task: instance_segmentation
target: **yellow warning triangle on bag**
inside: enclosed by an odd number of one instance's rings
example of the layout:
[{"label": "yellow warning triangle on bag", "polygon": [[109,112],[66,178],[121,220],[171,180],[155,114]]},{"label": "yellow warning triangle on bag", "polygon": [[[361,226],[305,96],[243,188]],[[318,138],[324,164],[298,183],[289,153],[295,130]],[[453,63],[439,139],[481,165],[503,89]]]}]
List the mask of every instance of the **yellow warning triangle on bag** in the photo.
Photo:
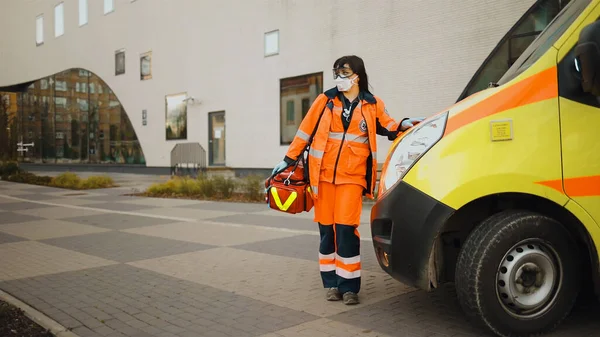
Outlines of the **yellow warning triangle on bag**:
[{"label": "yellow warning triangle on bag", "polygon": [[287,211],[289,207],[290,207],[297,197],[297,192],[293,191],[285,202],[285,204],[282,204],[282,203],[275,188],[271,188],[271,194],[278,208],[282,211]]}]

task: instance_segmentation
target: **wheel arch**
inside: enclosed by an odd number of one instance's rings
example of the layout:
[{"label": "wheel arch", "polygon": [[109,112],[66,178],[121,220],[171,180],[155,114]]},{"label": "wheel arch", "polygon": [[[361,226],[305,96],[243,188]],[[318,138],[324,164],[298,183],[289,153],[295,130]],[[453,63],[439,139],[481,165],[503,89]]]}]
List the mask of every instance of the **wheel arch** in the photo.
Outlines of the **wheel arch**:
[{"label": "wheel arch", "polygon": [[584,267],[586,286],[594,288],[596,294],[600,296],[600,272],[598,255],[593,240],[585,226],[577,217],[564,207],[551,200],[535,195],[523,193],[499,193],[481,197],[470,202],[458,209],[444,224],[435,240],[431,254],[429,266],[430,284],[436,288],[438,284],[454,281],[454,269],[456,265],[458,254],[469,233],[486,218],[496,213],[509,209],[519,209],[533,211],[550,217],[561,223],[571,233],[579,245],[586,248]]}]

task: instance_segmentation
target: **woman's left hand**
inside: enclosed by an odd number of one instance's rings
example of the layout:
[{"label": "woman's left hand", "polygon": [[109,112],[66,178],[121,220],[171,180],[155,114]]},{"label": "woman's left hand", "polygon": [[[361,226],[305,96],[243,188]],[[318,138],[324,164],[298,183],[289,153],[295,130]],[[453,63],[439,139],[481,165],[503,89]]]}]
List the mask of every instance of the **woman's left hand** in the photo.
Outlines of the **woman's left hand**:
[{"label": "woman's left hand", "polygon": [[401,131],[404,131],[412,127],[413,127],[424,120],[426,118],[424,117],[416,117],[414,118],[410,118],[406,119],[401,122]]}]

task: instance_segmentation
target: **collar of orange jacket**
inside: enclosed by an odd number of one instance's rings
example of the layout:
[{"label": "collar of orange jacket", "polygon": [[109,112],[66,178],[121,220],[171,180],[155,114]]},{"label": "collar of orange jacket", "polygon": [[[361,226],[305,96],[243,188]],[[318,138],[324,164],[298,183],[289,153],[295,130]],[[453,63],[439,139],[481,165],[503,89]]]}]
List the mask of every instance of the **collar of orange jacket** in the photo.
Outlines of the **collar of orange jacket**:
[{"label": "collar of orange jacket", "polygon": [[[375,104],[376,103],[376,99],[375,98],[371,93],[362,91],[359,94],[359,99],[364,100],[369,103]],[[342,93],[336,88],[338,87],[334,87],[324,92],[325,95],[330,99],[335,99],[335,98]]]}]

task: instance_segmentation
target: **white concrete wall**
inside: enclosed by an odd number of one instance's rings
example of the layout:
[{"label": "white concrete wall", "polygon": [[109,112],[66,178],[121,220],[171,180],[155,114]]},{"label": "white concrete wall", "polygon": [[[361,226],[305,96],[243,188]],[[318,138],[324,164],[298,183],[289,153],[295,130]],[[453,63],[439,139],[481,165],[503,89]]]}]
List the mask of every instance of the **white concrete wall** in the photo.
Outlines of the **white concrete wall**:
[{"label": "white concrete wall", "polygon": [[[89,23],[82,27],[78,27],[78,0],[64,0],[65,34],[54,39],[54,7],[61,0],[0,0],[0,86],[10,85],[40,78],[73,67],[85,68],[97,74],[112,88],[128,113],[142,145],[148,166],[169,166],[169,153],[176,141],[165,141],[165,95],[184,91],[201,100],[201,104],[188,106],[188,141],[199,142],[208,150],[208,112],[226,110],[226,159],[229,167],[272,167],[281,159],[287,148],[279,145],[280,119],[279,82],[281,78],[324,71],[324,89],[332,87],[331,69],[333,61],[341,55],[356,54],[364,58],[374,93],[384,100],[393,117],[400,119],[406,116],[432,114],[453,103],[481,63],[504,34],[535,0],[398,1],[394,0],[223,0],[116,0],[115,12],[103,15],[103,0],[89,0]],[[263,57],[263,33],[280,29],[280,55]],[[152,80],[139,80],[139,54],[152,50]],[[114,51],[122,48],[126,49],[126,75],[114,76]],[[44,45],[35,46],[35,17],[44,13]],[[379,159],[384,160],[388,147],[388,139],[380,138]],[[148,109],[148,126],[141,126],[141,109]]]}]

